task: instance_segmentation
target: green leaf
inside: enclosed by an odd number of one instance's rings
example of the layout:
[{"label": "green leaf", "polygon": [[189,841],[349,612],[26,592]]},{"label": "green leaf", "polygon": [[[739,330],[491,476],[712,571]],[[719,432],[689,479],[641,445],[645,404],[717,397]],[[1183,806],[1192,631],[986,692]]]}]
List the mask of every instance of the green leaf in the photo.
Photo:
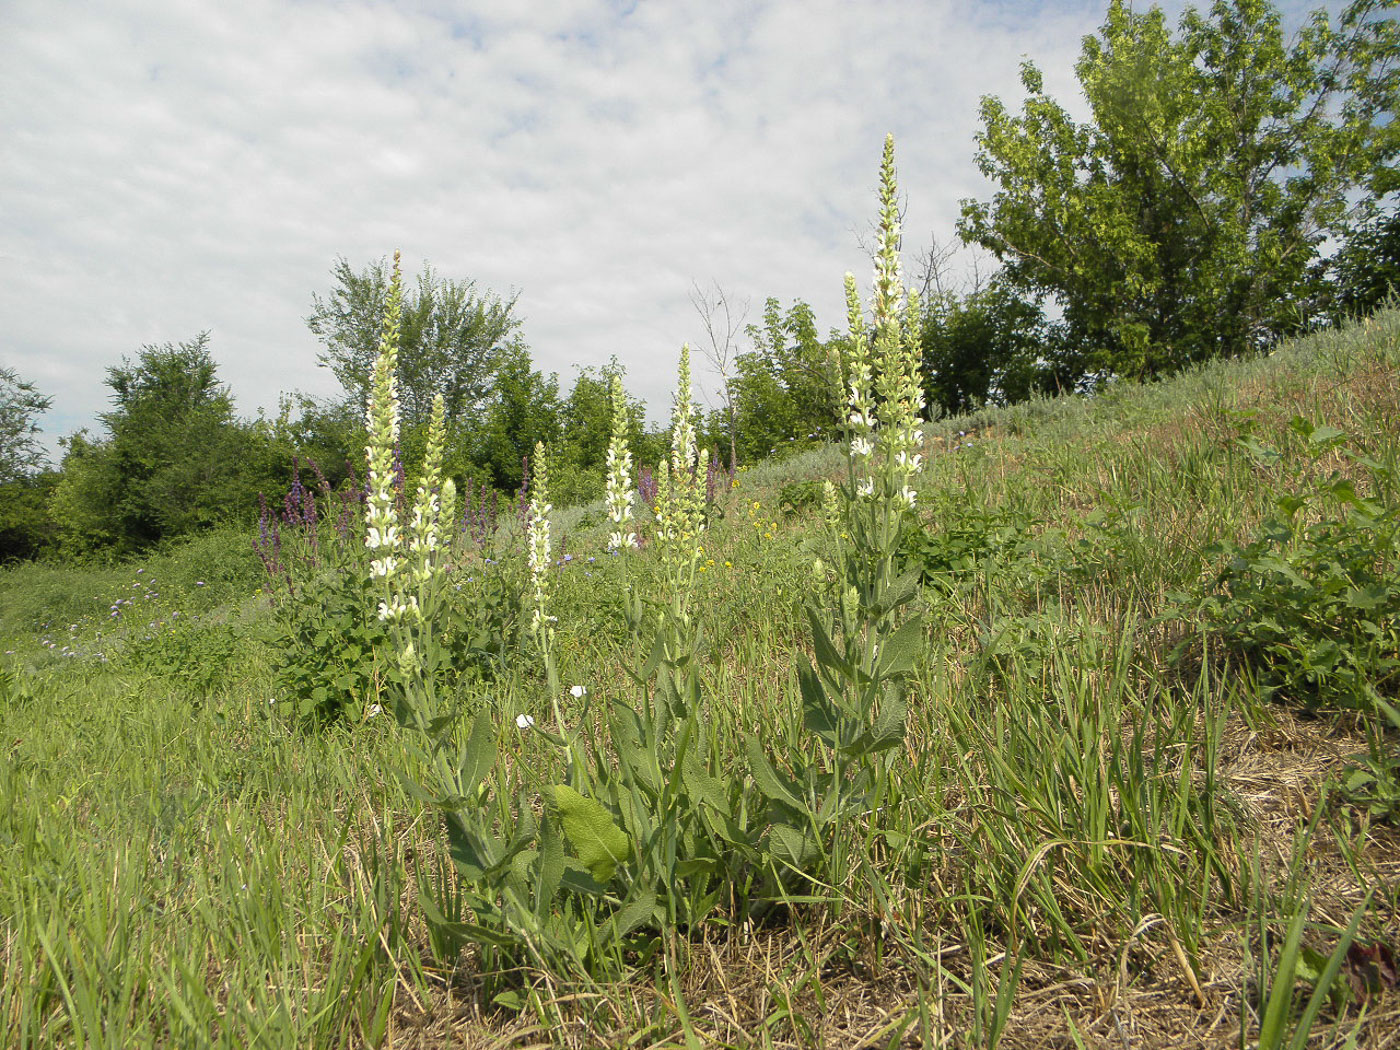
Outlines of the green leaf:
[{"label": "green leaf", "polygon": [[770,827],[770,848],[775,859],[782,863],[803,872],[817,856],[819,852],[817,843],[810,833],[802,831],[785,824],[778,823]]},{"label": "green leaf", "polygon": [[561,818],[564,830],[579,860],[599,882],[606,882],[612,878],[617,864],[630,855],[631,841],[629,836],[616,825],[610,812],[597,801],[585,797],[566,785],[554,785],[548,789],[553,803]]},{"label": "green leaf", "polygon": [[903,674],[911,670],[923,640],[924,632],[924,624],[920,618],[911,618],[897,629],[885,642],[880,649],[878,666],[881,675],[892,675]]},{"label": "green leaf", "polygon": [[577,861],[571,858],[566,858],[561,885],[571,893],[600,898],[606,897],[608,891],[606,886],[593,878],[592,874]]},{"label": "green leaf", "polygon": [[494,765],[497,757],[497,734],[490,715],[483,711],[475,720],[460,762],[459,772],[463,793],[471,794]]},{"label": "green leaf", "polygon": [[1315,449],[1332,443],[1346,436],[1344,431],[1330,426],[1315,427],[1308,436],[1308,442]]},{"label": "green leaf", "polygon": [[897,610],[917,596],[921,573],[920,569],[914,569],[891,583],[889,590],[882,603],[887,611]]},{"label": "green leaf", "polygon": [[730,803],[727,790],[721,782],[713,777],[704,769],[696,752],[688,753],[682,765],[682,778],[687,792],[692,799],[707,805],[720,814],[728,814],[730,810]]},{"label": "green leaf", "polygon": [[564,873],[565,863],[562,836],[547,813],[540,826],[539,879],[535,893],[536,914],[542,917],[547,913],[558,890]]},{"label": "green leaf", "polygon": [[804,707],[804,726],[816,735],[830,747],[836,746],[838,734],[839,710],[832,702],[820,677],[810,663],[804,660],[799,669],[799,681]]},{"label": "green leaf", "polygon": [[622,938],[647,922],[660,924],[662,917],[659,913],[657,897],[654,891],[647,889],[632,900],[613,916],[609,922],[612,938]]},{"label": "green leaf", "polygon": [[812,631],[815,654],[819,664],[832,670],[844,677],[853,677],[853,668],[844,655],[838,652],[829,634],[814,609],[808,607],[806,611]]},{"label": "green leaf", "polygon": [[503,845],[487,832],[483,832],[468,824],[459,813],[449,811],[445,815],[449,844],[449,853],[458,872],[469,884],[478,881],[500,860]]},{"label": "green leaf", "polygon": [[744,741],[755,783],[761,793],[768,799],[785,804],[800,812],[805,811],[806,807],[792,784],[778,774],[776,770],[763,751],[757,735],[751,733]]},{"label": "green leaf", "polygon": [[1391,588],[1383,584],[1372,584],[1362,588],[1351,588],[1343,596],[1343,600],[1348,607],[1363,611],[1372,611],[1386,606],[1390,600],[1391,594]]},{"label": "green leaf", "polygon": [[901,689],[888,689],[879,712],[870,728],[862,737],[865,742],[865,753],[874,753],[898,745],[904,738],[905,726],[908,710]]}]

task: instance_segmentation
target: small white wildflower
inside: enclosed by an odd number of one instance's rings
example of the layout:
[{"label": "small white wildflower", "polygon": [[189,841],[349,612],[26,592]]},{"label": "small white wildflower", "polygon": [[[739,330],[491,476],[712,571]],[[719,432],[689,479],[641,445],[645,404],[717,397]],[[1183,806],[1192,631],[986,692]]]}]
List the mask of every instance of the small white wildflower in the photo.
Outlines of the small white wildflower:
[{"label": "small white wildflower", "polygon": [[533,716],[526,714],[520,714],[515,718],[515,723],[518,728],[523,730],[535,726],[535,720]]},{"label": "small white wildflower", "polygon": [[853,455],[861,457],[870,457],[874,452],[874,445],[868,436],[861,435],[852,440],[851,445],[851,451]]},{"label": "small white wildflower", "polygon": [[911,487],[905,486],[902,491],[901,495],[910,509],[914,508],[916,504],[917,494]]},{"label": "small white wildflower", "polygon": [[369,527],[366,543],[367,549],[376,550],[385,547],[396,547],[399,541],[398,530],[396,526],[390,525],[382,530],[373,526]]},{"label": "small white wildflower", "polygon": [[569,691],[572,697],[576,699],[580,699],[587,695],[588,690],[583,685],[573,685]]},{"label": "small white wildflower", "polygon": [[857,488],[857,496],[863,498],[871,498],[874,494],[874,482],[872,478],[867,478],[858,483]]}]

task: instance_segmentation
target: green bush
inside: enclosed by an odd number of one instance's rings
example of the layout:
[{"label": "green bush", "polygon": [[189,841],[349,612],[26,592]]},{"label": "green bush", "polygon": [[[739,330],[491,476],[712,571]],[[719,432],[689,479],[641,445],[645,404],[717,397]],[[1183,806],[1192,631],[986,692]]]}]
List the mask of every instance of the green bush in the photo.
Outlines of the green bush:
[{"label": "green bush", "polygon": [[[1336,450],[1368,475],[1370,494],[1363,494],[1351,480],[1334,472],[1328,479],[1309,481],[1301,470],[1293,491],[1272,492],[1276,512],[1263,522],[1256,537],[1243,546],[1225,541],[1207,549],[1207,555],[1225,559],[1222,571],[1195,596],[1195,614],[1234,657],[1249,668],[1265,693],[1316,708],[1342,706],[1372,710],[1374,696],[1393,694],[1400,676],[1400,508],[1395,497],[1395,468],[1342,447],[1343,433],[1331,427],[1316,427],[1299,417],[1292,422],[1313,460]],[[1262,462],[1277,463],[1280,455],[1245,436],[1240,444]]]},{"label": "green bush", "polygon": [[[324,725],[344,718],[361,719],[376,703],[386,707],[396,696],[389,627],[378,618],[379,592],[365,572],[351,568],[312,579],[280,607],[273,663],[280,711],[300,721]],[[449,602],[437,626],[443,643],[434,669],[440,680],[453,682],[459,697],[475,686],[494,677],[518,642],[520,590],[504,567],[484,563],[467,584],[471,597]]]}]

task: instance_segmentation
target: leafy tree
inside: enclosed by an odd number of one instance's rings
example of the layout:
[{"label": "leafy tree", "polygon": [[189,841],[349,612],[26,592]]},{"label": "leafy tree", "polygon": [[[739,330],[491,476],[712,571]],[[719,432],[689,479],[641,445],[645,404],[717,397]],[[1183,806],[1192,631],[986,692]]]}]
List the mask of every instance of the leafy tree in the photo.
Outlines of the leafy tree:
[{"label": "leafy tree", "polygon": [[1062,307],[1065,335],[1093,367],[1139,376],[1162,373],[1195,361],[1254,350],[1307,320],[1321,271],[1317,263],[1319,243],[1342,228],[1354,197],[1386,191],[1400,140],[1389,120],[1398,92],[1396,23],[1380,14],[1397,0],[1354,0],[1335,25],[1319,10],[1292,42],[1284,40],[1278,13],[1266,0],[1216,0],[1207,16],[1188,7],[1174,36],[1158,7],[1139,14],[1124,0],[1113,0],[1098,35],[1086,38],[1076,71],[1093,115],[1081,125],[1044,92],[1040,71],[1027,62],[1021,73],[1028,96],[1020,116],[1012,116],[997,98],[983,98],[977,163],[998,188],[991,202],[964,201],[959,233],[1002,259],[1009,286],[1033,299],[1048,295]]},{"label": "leafy tree", "polygon": [[208,349],[208,332],[190,342],[143,347],[136,359],[108,370],[107,384],[113,391],[114,409],[101,417],[109,436],[95,441],[82,432],[67,440],[62,479],[53,494],[52,507],[70,550],[113,546],[121,550],[135,550],[223,520],[250,514],[254,496],[244,474],[250,436],[248,429],[235,423],[229,390],[218,382],[216,367]]},{"label": "leafy tree", "polygon": [[1026,400],[1034,394],[1072,386],[1079,370],[1077,360],[1056,357],[1054,334],[1039,307],[1022,299],[997,279],[964,295],[945,293],[924,300],[921,336],[922,370],[929,407],[946,415],[965,413],[990,404],[1008,404]]},{"label": "leafy tree", "polygon": [[38,393],[32,383],[21,380],[14,370],[0,367],[0,484],[10,482],[26,476],[42,468],[46,457],[44,451],[36,440],[39,429],[35,420],[38,415],[48,409],[52,399]]},{"label": "leafy tree", "polygon": [[561,410],[557,375],[547,376],[533,369],[530,356],[523,347],[515,346],[502,353],[491,396],[485,410],[484,422],[474,434],[475,461],[489,473],[491,484],[500,491],[514,491],[522,482],[522,461],[531,454],[537,440],[551,445],[558,438],[561,427]]},{"label": "leafy tree", "polygon": [[[427,423],[435,394],[442,393],[449,426],[482,409],[490,396],[495,372],[510,350],[518,348],[519,319],[512,314],[516,299],[503,300],[489,292],[478,292],[474,283],[443,279],[425,264],[414,289],[405,289],[401,324],[398,379],[403,419],[409,427]],[[388,261],[380,259],[357,274],[342,257],[331,271],[337,287],[326,299],[313,295],[313,313],[305,320],[326,347],[318,356],[320,364],[331,369],[357,409],[365,403],[372,368],[377,352],[391,275]]]},{"label": "leafy tree", "polygon": [[1333,261],[1336,278],[1337,310],[1342,315],[1363,314],[1375,309],[1394,293],[1400,293],[1400,209],[1394,209],[1388,214],[1377,217],[1360,229],[1348,239]]},{"label": "leafy tree", "polygon": [[36,557],[54,544],[57,529],[48,511],[48,502],[60,476],[56,471],[42,471],[0,483],[0,563]]},{"label": "leafy tree", "polygon": [[[737,452],[741,462],[759,460],[790,439],[806,439],[809,435],[827,433],[837,421],[839,412],[839,385],[835,373],[837,356],[835,342],[823,343],[818,334],[811,306],[798,299],[784,314],[776,298],[767,299],[761,324],[747,327],[754,349],[736,357],[737,375],[731,385],[734,408]],[[728,436],[728,419],[719,420],[709,429]]]},{"label": "leafy tree", "polygon": [[[605,486],[607,450],[611,439],[612,418],[611,385],[612,376],[624,373],[615,357],[609,365],[599,368],[579,368],[573,388],[559,406],[560,427],[559,446],[552,459],[553,467],[551,482],[555,489],[556,502],[565,505],[587,502],[602,495]],[[644,446],[645,405],[639,399],[625,396],[630,423],[630,438],[635,457]]]}]

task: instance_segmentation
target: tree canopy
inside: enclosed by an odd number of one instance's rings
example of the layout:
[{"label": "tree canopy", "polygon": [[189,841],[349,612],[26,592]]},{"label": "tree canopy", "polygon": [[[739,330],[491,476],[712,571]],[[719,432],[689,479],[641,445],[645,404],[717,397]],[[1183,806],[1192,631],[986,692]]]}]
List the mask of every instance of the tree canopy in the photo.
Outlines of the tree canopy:
[{"label": "tree canopy", "polygon": [[[503,300],[488,291],[478,291],[474,282],[445,279],[425,265],[414,287],[404,288],[399,353],[399,395],[405,424],[412,426],[427,423],[434,397],[441,392],[449,426],[486,407],[497,370],[508,351],[516,347],[520,319],[513,314],[516,299]],[[326,348],[317,356],[322,365],[331,369],[356,407],[363,407],[373,363],[377,354],[391,274],[387,260],[380,259],[358,273],[341,257],[331,271],[336,287],[326,299],[313,294],[313,312],[305,321]]]},{"label": "tree canopy", "polygon": [[1152,376],[1198,360],[1256,350],[1317,312],[1321,245],[1344,230],[1352,213],[1395,185],[1396,132],[1389,119],[1399,92],[1395,22],[1383,15],[1397,0],[1356,0],[1334,25],[1319,10],[1292,40],[1285,40],[1278,11],[1264,0],[1217,0],[1206,15],[1188,7],[1174,35],[1158,7],[1139,14],[1124,0],[1113,0],[1098,35],[1086,38],[1076,71],[1092,116],[1081,124],[1045,93],[1039,69],[1027,62],[1021,72],[1027,97],[1020,115],[1012,115],[997,97],[983,98],[977,164],[997,188],[991,201],[964,200],[960,235],[990,250],[1003,262],[1007,284],[1032,300],[1048,296],[1061,309],[1068,342],[1084,351],[1088,366],[1134,376]]},{"label": "tree canopy", "polygon": [[22,380],[14,370],[0,367],[0,484],[11,482],[31,474],[44,466],[45,452],[36,439],[39,431],[36,418],[50,406],[52,398],[39,394],[32,383]]},{"label": "tree canopy", "polygon": [[246,465],[250,432],[235,422],[229,389],[218,381],[216,367],[208,348],[208,332],[190,342],[144,346],[135,358],[108,369],[107,385],[112,389],[113,410],[101,416],[108,436],[95,440],[80,432],[67,440],[62,477],[53,495],[54,515],[71,549],[114,547],[120,550],[135,550],[231,517],[248,516],[255,493],[247,486]]}]

